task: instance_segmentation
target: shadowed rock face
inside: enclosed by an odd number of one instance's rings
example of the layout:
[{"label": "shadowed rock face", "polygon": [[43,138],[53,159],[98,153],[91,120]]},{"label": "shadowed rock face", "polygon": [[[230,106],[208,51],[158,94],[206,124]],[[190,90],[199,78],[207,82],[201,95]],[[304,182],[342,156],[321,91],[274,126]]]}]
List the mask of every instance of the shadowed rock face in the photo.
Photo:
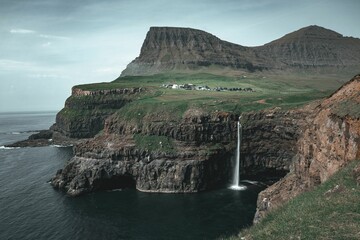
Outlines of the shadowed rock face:
[{"label": "shadowed rock face", "polygon": [[[146,149],[142,149],[137,146],[131,132],[112,132],[114,129],[112,124],[108,123],[103,135],[98,136],[91,140],[76,145],[74,149],[75,156],[51,181],[54,187],[66,190],[68,194],[75,196],[84,193],[104,189],[113,181],[118,183],[109,186],[120,186],[123,181],[123,187],[136,187],[139,191],[172,193],[176,192],[196,192],[210,189],[225,183],[230,179],[231,170],[232,143],[233,121],[234,117],[227,114],[220,114],[227,117],[221,118],[219,113],[214,116],[209,116],[208,120],[201,123],[208,128],[200,128],[198,121],[193,122],[193,128],[187,127],[181,129],[192,129],[187,132],[178,133],[182,127],[173,125],[174,130],[163,127],[156,128],[156,133],[162,134],[173,133],[174,151],[169,152],[161,149],[151,151]],[[208,138],[195,137],[208,135],[207,129],[213,129],[220,128],[224,131],[216,137],[222,144],[217,145],[203,140]],[[144,127],[145,133],[138,129],[135,133],[150,134],[153,128]],[[182,121],[189,127],[188,118],[187,118]],[[197,133],[194,128],[198,128],[203,133]],[[180,139],[186,139],[186,141],[177,140],[176,135]],[[118,123],[116,124],[126,125],[126,123]],[[164,132],[157,131],[162,128]]]},{"label": "shadowed rock face", "polygon": [[260,193],[258,199],[258,209],[254,221],[257,222],[263,218],[267,212],[279,206],[285,202],[310,188],[319,184],[327,180],[327,179],[350,161],[360,158],[360,75],[357,75],[350,81],[328,98],[315,107],[312,112],[305,120],[306,124],[297,145],[297,153],[290,173],[283,179]]},{"label": "shadowed rock face", "polygon": [[228,42],[224,41],[209,33],[199,30],[188,28],[160,27],[151,27],[145,38],[139,57],[132,61],[122,73],[121,76],[136,75],[149,75],[163,72],[180,71],[213,71],[218,68],[232,70],[240,72],[249,72],[269,70],[297,70],[305,68],[317,69],[327,67],[330,71],[333,67],[342,68],[347,68],[354,74],[354,66],[360,67],[360,39],[349,37],[344,37],[340,34],[330,30],[317,26],[309,26],[288,34],[281,38],[259,47],[246,47]]},{"label": "shadowed rock face", "polygon": [[306,110],[300,109],[287,111],[283,111],[279,109],[271,109],[273,110],[261,111],[253,113],[243,114],[243,135],[241,149],[241,167],[243,176],[251,178],[258,175],[266,175],[272,170],[281,174],[281,172],[288,172],[293,159],[297,152],[296,143],[303,129],[305,116],[310,113]]}]

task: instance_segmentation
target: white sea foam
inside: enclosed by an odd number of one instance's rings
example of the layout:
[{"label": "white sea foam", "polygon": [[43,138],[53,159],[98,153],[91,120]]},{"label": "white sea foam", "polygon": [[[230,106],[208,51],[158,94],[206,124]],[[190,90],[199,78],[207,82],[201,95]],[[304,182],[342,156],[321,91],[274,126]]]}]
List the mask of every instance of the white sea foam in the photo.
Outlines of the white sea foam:
[{"label": "white sea foam", "polygon": [[0,146],[0,149],[8,150],[11,149],[18,149],[21,147],[12,147]]},{"label": "white sea foam", "polygon": [[122,191],[124,189],[113,189],[108,191],[112,192]]},{"label": "white sea foam", "polygon": [[61,148],[72,147],[73,145],[72,144],[68,145],[60,145],[54,144],[50,146],[53,146],[51,147]]},{"label": "white sea foam", "polygon": [[244,190],[248,189],[247,188],[246,186],[242,185],[233,185],[229,187],[231,188],[230,189],[239,191]]},{"label": "white sea foam", "polygon": [[17,135],[21,134],[21,132],[11,132],[12,135]]},{"label": "white sea foam", "polygon": [[260,183],[257,181],[245,180],[241,180],[241,182],[245,182],[250,184],[257,185]]}]

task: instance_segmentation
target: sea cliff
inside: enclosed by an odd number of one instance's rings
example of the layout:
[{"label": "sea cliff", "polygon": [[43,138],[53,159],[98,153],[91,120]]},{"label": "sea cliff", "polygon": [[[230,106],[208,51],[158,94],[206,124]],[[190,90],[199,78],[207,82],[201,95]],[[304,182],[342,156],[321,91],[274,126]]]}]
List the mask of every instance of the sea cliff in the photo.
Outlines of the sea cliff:
[{"label": "sea cliff", "polygon": [[[65,190],[69,194],[73,196],[92,191],[111,188],[134,187],[141,191],[156,192],[197,192],[226,185],[231,179],[233,160],[237,138],[236,129],[239,115],[222,111],[208,112],[202,109],[190,108],[177,115],[155,112],[133,114],[130,120],[127,111],[118,111],[109,116],[105,117],[103,130],[92,138],[85,140],[75,145],[74,150],[75,155],[59,173],[50,181],[54,187]],[[250,178],[266,180],[267,176],[276,179],[283,176],[289,171],[292,158],[295,156],[295,144],[300,134],[303,116],[305,112],[301,110],[291,110],[271,109],[258,112],[247,112],[242,114],[244,129],[244,138],[242,142],[242,174]],[[93,136],[93,132],[82,131],[82,135],[78,135],[77,131],[68,131],[67,136]],[[108,91],[100,95],[106,99],[114,99],[118,92]],[[79,104],[66,104],[65,109],[69,111],[78,108]],[[80,91],[76,91],[68,101],[72,101],[78,97]],[[79,105],[85,108],[96,109],[98,105],[89,107],[88,103]],[[64,126],[62,117],[58,117],[56,125]],[[66,119],[66,124],[73,125],[72,119]],[[85,96],[97,96],[87,91]],[[130,98],[120,94],[122,100]],[[129,101],[124,107],[128,107]]]}]

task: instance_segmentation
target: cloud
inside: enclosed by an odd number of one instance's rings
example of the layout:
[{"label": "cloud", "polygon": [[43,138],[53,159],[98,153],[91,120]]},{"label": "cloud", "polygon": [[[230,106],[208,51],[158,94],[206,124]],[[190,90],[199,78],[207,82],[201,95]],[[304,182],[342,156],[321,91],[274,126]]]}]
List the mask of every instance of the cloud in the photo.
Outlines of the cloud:
[{"label": "cloud", "polygon": [[8,59],[0,59],[0,69],[6,69],[21,68],[33,66],[33,64],[28,62],[17,61]]},{"label": "cloud", "polygon": [[43,43],[42,46],[44,47],[48,47],[52,45],[52,43],[50,42],[45,42],[47,43]]},{"label": "cloud", "polygon": [[47,39],[51,39],[62,40],[67,40],[71,39],[69,37],[61,36],[54,35],[40,34],[39,37]]},{"label": "cloud", "polygon": [[33,74],[27,75],[32,78],[43,79],[64,79],[69,78],[68,76],[56,73],[37,73]]},{"label": "cloud", "polygon": [[37,36],[41,38],[49,39],[60,40],[67,40],[71,39],[69,37],[54,35],[45,34],[36,32],[36,31],[28,29],[16,28],[14,29],[10,29],[9,33],[10,32],[12,34],[34,34],[39,33],[35,36]]},{"label": "cloud", "polygon": [[31,34],[36,33],[36,31],[27,29],[12,29],[11,28],[10,33],[15,34]]},{"label": "cloud", "polygon": [[94,73],[107,74],[118,74],[116,75],[120,74],[121,70],[119,67],[105,67],[101,68],[98,68],[93,71]]}]

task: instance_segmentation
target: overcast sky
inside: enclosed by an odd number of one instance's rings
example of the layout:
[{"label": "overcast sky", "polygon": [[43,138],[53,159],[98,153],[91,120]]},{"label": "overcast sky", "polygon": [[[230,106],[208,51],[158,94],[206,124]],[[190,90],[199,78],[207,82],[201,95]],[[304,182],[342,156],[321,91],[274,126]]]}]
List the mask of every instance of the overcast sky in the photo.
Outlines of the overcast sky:
[{"label": "overcast sky", "polygon": [[288,33],[309,25],[319,25],[336,31],[346,36],[360,37],[360,0],[294,0],[206,0],[183,0],[179,1],[161,0],[108,0],[104,1],[96,0],[0,0],[0,112],[19,111],[60,110],[73,85],[85,83],[111,81],[118,77],[127,64],[139,54],[142,43],[150,26],[165,26],[188,27],[204,30],[213,34],[224,40],[247,46],[263,45]]}]

